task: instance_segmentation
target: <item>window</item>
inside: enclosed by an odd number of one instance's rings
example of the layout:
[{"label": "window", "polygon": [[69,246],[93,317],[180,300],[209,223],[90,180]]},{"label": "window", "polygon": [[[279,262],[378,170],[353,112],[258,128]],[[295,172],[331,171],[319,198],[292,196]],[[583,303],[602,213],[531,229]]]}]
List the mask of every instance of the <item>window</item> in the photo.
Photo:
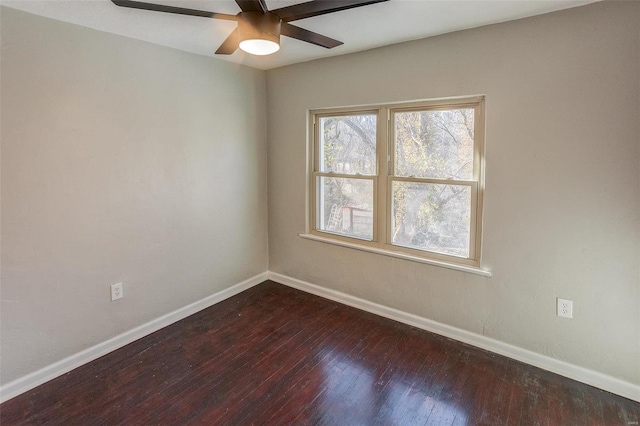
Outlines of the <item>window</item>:
[{"label": "window", "polygon": [[309,233],[323,238],[389,252],[454,264],[476,267],[480,265],[482,210],[484,135],[484,97],[466,98],[363,107],[311,111],[309,182]]}]

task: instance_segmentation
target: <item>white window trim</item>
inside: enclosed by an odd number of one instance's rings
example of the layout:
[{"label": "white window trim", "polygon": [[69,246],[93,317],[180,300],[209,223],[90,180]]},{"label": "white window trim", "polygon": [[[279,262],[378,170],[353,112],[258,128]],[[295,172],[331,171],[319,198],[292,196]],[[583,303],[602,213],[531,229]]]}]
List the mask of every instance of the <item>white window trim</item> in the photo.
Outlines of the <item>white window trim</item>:
[{"label": "white window trim", "polygon": [[[484,164],[485,134],[484,95],[470,97],[439,99],[391,104],[308,110],[307,168],[306,173],[306,233],[298,235],[306,239],[437,266],[490,277],[491,272],[481,267],[482,224],[484,184]],[[474,149],[474,186],[478,189],[473,192],[472,213],[477,220],[471,222],[472,244],[470,251],[476,259],[462,258],[393,245],[389,241],[388,217],[391,204],[388,200],[391,180],[405,180],[390,175],[389,170],[392,166],[394,150],[391,150],[393,133],[391,127],[393,111],[404,111],[413,109],[436,108],[448,109],[471,106],[476,110]],[[324,173],[318,173],[317,164],[320,146],[316,141],[316,117],[327,115],[346,115],[354,113],[377,113],[377,175],[367,178],[373,180],[374,190],[374,225],[372,241],[316,230],[316,201],[312,205],[311,200],[316,198],[316,177]],[[353,178],[359,175],[350,175],[345,177]],[[387,162],[382,158],[386,152]]]},{"label": "white window trim", "polygon": [[441,261],[424,257],[414,256],[406,253],[377,248],[365,245],[352,243],[331,238],[327,238],[313,234],[299,234],[299,237],[309,240],[321,242],[377,254],[415,262],[437,266],[487,277],[492,277],[492,272],[485,269]]}]

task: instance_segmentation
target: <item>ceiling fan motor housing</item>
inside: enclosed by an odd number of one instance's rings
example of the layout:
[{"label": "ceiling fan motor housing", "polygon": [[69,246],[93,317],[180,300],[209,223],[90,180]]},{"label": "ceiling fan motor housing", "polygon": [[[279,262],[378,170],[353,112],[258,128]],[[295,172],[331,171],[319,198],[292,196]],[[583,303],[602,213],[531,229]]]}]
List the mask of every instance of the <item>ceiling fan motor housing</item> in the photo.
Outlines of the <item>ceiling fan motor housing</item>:
[{"label": "ceiling fan motor housing", "polygon": [[281,20],[278,16],[272,13],[252,12],[242,12],[238,15],[240,19],[238,28],[240,40],[247,40],[256,39],[269,40],[279,44],[280,42]]}]

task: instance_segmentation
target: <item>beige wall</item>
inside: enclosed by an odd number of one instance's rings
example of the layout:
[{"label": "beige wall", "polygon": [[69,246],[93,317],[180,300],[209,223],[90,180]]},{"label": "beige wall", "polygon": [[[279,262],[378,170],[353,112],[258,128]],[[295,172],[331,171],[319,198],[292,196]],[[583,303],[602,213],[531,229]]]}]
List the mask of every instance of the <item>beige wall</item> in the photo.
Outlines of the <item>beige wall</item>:
[{"label": "beige wall", "polygon": [[[267,269],[265,72],[2,8],[1,13],[2,60],[1,65],[1,187],[2,193],[1,383],[6,383],[148,321],[263,272]],[[124,281],[125,299],[110,303],[109,284]]]},{"label": "beige wall", "polygon": [[[556,13],[333,58],[267,71],[269,147],[269,230],[270,270],[454,326],[640,385],[640,69],[640,2],[605,2]],[[339,247],[300,238],[305,229],[306,109],[477,94],[486,94],[486,143],[487,147],[483,266],[494,273],[490,278]],[[574,320],[555,317],[556,296],[574,300]]]}]

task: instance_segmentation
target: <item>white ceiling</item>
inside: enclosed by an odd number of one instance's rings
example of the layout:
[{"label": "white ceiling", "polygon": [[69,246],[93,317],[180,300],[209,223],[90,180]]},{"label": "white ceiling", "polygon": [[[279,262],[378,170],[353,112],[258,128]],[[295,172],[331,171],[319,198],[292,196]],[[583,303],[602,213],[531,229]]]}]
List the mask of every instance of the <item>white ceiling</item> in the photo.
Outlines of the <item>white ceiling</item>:
[{"label": "white ceiling", "polygon": [[[599,0],[466,0],[395,0],[292,22],[293,24],[344,42],[343,46],[327,49],[282,36],[280,51],[270,56],[257,57],[246,54],[239,49],[231,56],[213,55],[217,48],[236,26],[235,22],[116,7],[110,0],[0,0],[0,4],[35,14],[91,28],[203,55],[212,56],[261,69],[269,69],[314,59],[350,53],[465,29],[532,16],[591,3]],[[150,2],[236,15],[240,10],[234,0],[143,0]],[[299,0],[265,0],[270,10],[302,2]]]}]

